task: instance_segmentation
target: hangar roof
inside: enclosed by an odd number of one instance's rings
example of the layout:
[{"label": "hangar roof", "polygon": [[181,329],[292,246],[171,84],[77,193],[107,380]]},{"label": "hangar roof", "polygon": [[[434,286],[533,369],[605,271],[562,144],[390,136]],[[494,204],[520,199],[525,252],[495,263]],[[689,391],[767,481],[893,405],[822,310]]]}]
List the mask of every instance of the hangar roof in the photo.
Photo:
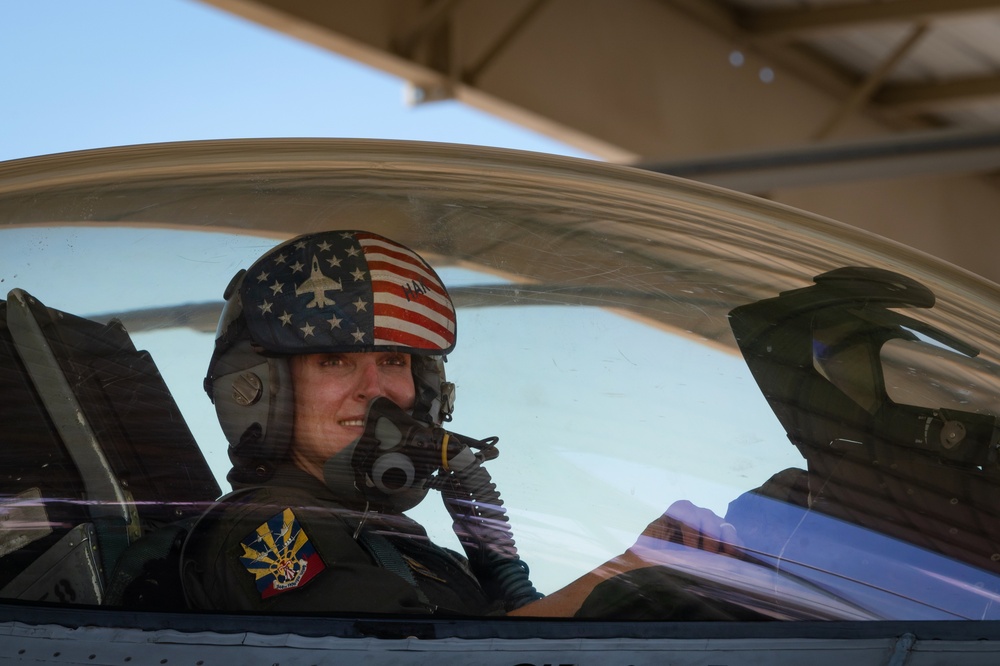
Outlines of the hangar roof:
[{"label": "hangar roof", "polygon": [[1000,205],[1000,193],[993,175],[1000,167],[1000,2],[993,0],[617,0],[370,0],[366,2],[287,0],[204,0],[216,6],[404,78],[414,105],[454,98],[589,151],[602,158],[739,189],[844,221],[927,251],[1000,282],[992,249],[1000,240],[993,213]]}]

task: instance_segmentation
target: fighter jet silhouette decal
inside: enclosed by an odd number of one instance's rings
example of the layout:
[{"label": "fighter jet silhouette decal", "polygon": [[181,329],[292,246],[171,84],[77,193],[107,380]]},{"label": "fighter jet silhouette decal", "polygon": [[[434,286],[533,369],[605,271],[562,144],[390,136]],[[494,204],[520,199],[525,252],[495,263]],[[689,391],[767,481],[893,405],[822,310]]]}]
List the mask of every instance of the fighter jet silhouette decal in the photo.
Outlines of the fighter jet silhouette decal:
[{"label": "fighter jet silhouette decal", "polygon": [[296,295],[312,293],[314,299],[306,305],[311,308],[318,308],[335,305],[335,301],[328,299],[325,295],[325,291],[343,291],[341,282],[330,278],[323,274],[319,265],[318,257],[314,255],[311,264],[311,272],[309,277],[300,285],[295,290]]}]

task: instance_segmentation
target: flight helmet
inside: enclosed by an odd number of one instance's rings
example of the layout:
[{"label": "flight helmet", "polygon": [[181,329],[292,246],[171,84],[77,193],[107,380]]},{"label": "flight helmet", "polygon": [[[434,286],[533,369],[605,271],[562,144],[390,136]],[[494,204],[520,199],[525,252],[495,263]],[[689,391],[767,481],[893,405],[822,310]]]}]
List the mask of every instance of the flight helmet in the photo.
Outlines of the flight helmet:
[{"label": "flight helmet", "polygon": [[240,271],[229,284],[204,387],[214,402],[234,466],[229,480],[251,482],[272,476],[274,464],[285,456],[291,443],[294,404],[289,357],[297,354],[390,351],[410,353],[416,396],[412,416],[431,425],[451,420],[455,386],[445,380],[444,357],[454,348],[456,337],[456,313],[451,298],[436,272],[415,251],[370,231],[323,231],[296,237],[268,251],[248,269]]}]

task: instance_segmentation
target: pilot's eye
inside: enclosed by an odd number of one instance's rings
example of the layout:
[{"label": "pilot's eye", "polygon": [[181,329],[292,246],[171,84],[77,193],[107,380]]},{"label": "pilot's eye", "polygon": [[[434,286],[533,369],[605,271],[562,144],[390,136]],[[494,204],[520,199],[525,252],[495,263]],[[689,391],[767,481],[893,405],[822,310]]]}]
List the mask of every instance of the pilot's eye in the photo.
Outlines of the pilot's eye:
[{"label": "pilot's eye", "polygon": [[389,354],[384,357],[382,364],[385,365],[403,367],[409,367],[409,357],[407,354],[399,353],[397,354]]},{"label": "pilot's eye", "polygon": [[326,355],[320,359],[319,365],[326,367],[330,367],[341,366],[345,364],[346,360],[343,355],[337,354]]}]

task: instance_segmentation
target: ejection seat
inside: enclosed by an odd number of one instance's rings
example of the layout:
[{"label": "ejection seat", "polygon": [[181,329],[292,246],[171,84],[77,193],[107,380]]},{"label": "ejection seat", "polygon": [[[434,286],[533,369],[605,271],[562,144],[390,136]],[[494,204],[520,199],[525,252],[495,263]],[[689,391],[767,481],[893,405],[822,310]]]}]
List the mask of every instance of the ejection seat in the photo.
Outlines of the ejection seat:
[{"label": "ejection seat", "polygon": [[0,578],[0,599],[90,605],[123,605],[122,588],[137,577],[135,569],[164,549],[157,545],[157,534],[171,535],[171,527],[198,515],[221,491],[148,352],[138,351],[118,319],[102,324],[48,308],[23,290],[14,289],[0,305]]},{"label": "ejection seat", "polygon": [[926,368],[913,361],[903,364],[910,384],[921,388],[937,385],[941,378],[932,376],[935,364],[950,359],[973,359],[980,352],[945,332],[896,310],[934,307],[936,297],[926,286],[905,276],[876,268],[845,267],[816,276],[812,286],[781,293],[776,297],[738,307],[730,313],[730,323],[741,352],[770,407],[805,460],[809,508],[996,573],[1000,573],[1000,522],[997,515],[1000,498],[1000,424],[995,406],[961,405],[965,387],[979,381],[973,376],[957,379],[955,404],[909,405],[891,398],[882,355],[897,341],[922,342],[932,351]]}]

